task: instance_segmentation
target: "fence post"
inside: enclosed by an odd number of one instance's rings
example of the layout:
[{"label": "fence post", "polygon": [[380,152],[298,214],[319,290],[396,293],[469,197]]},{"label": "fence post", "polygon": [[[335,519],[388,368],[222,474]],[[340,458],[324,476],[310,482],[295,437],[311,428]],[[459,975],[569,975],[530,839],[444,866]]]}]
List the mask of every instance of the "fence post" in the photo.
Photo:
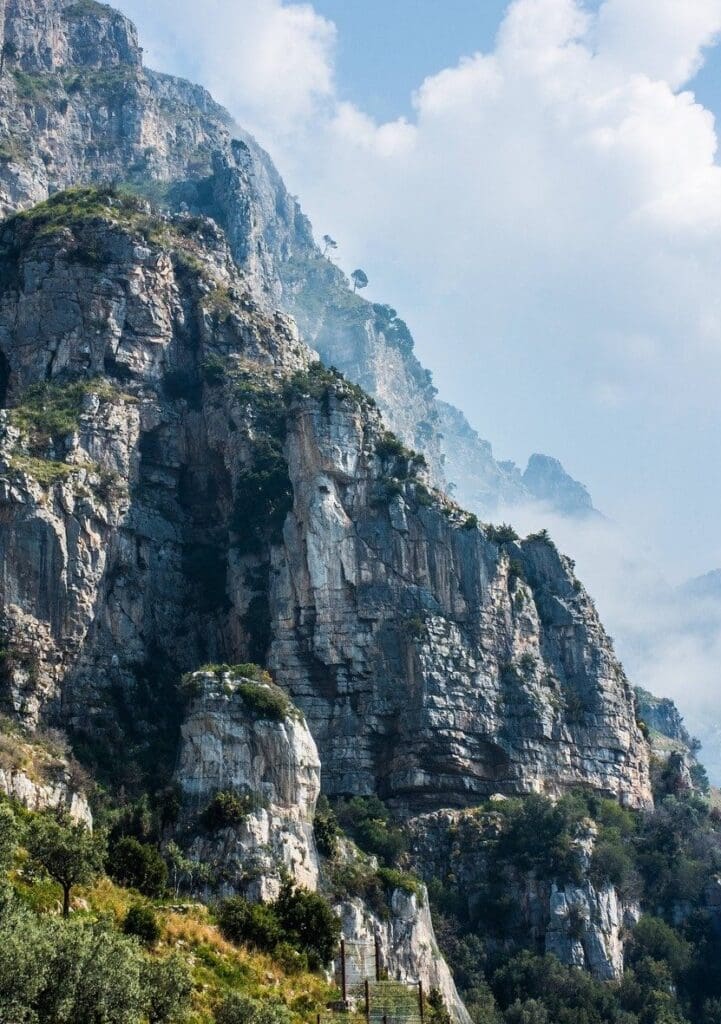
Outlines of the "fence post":
[{"label": "fence post", "polygon": [[419,1006],[421,1024],[424,1024],[424,996],[423,985],[422,980],[419,979],[418,984]]},{"label": "fence post", "polygon": [[374,935],[375,955],[375,963],[376,981],[380,983],[381,977],[381,969],[380,948],[379,943],[378,934],[376,931]]},{"label": "fence post", "polygon": [[345,941],[341,939],[340,947],[341,957],[341,976],[342,998],[345,1004],[347,1001],[347,991],[346,968],[346,962]]}]

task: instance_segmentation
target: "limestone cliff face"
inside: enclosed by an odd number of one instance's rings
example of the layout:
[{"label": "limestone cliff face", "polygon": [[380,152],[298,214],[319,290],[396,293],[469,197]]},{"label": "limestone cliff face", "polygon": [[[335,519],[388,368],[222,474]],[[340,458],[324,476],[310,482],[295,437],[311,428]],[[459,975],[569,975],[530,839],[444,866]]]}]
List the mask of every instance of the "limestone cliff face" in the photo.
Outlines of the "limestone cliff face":
[{"label": "limestone cliff face", "polygon": [[[327,794],[379,794],[404,815],[472,806],[488,794],[561,793],[581,784],[638,808],[651,803],[647,746],[636,724],[634,696],[573,566],[543,535],[520,541],[507,531],[485,528],[433,487],[444,479],[441,415],[430,379],[413,355],[407,327],[393,310],[352,296],[341,273],[315,248],[310,227],[265,155],[200,88],[143,70],[135,32],[125,18],[90,0],[8,0],[4,7],[5,64],[0,75],[0,214],[23,210],[0,226],[0,704],[30,728],[51,721],[71,731],[78,751],[118,785],[177,780],[184,796],[182,824],[192,855],[212,862],[219,885],[272,896],[281,862],[303,884],[316,885],[319,871],[310,825],[320,780]],[[380,930],[389,962],[402,977],[422,976],[456,1004],[451,978],[436,953],[425,900],[398,892],[387,922],[357,904],[342,907],[349,934]],[[534,895],[549,946],[578,961],[570,906],[589,908],[584,963],[614,962],[614,930],[624,913],[611,894],[582,887]],[[207,674],[189,713],[180,679],[206,664],[262,663],[304,716],[270,720],[250,709],[237,679]],[[209,835],[196,827],[199,808],[225,786],[258,800],[241,826]],[[377,397],[319,366],[304,337]],[[155,207],[123,190],[69,187],[112,179],[154,198]],[[484,453],[483,471],[516,486],[516,475]],[[428,459],[416,455],[386,431],[389,424]],[[17,794],[20,782],[5,775],[1,786]],[[297,312],[300,328],[278,305]]]},{"label": "limestone cliff face", "polygon": [[545,537],[497,543],[451,506],[429,502],[422,482],[402,478],[408,470],[380,457],[363,410],[332,401],[327,405],[305,403],[290,419],[287,450],[295,504],[284,529],[284,551],[275,561],[270,598],[275,624],[270,664],[306,715],[322,755],[326,790],[337,793],[379,793],[408,807],[464,805],[495,791],[559,793],[584,781],[637,807],[649,801],[646,749],[635,722],[633,696],[592,605],[565,559]]},{"label": "limestone cliff face", "polygon": [[[3,444],[2,625],[13,656],[4,664],[5,701],[31,720],[49,712],[85,729],[95,716],[111,727],[137,704],[168,706],[179,675],[207,661],[263,660],[267,649],[277,680],[303,709],[321,754],[328,792],[376,792],[406,807],[465,805],[494,790],[559,792],[583,782],[636,806],[649,802],[646,747],[636,725],[632,693],[590,602],[566,561],[545,538],[496,542],[455,507],[429,492],[419,462],[387,442],[377,413],[360,393],[334,379],[304,377],[283,391],[310,358],[289,321],[263,313],[244,289],[221,235],[208,221],[154,219],[139,202],[89,194],[70,212],[61,197],[40,213],[11,222],[4,233],[6,287],[0,299],[0,340],[9,402]],[[40,404],[60,400],[52,382],[74,380],[79,407],[65,437],[48,430],[31,386],[46,388]]]},{"label": "limestone cliff face", "polygon": [[[641,915],[637,901],[623,898],[610,883],[596,885],[591,879],[591,860],[596,834],[590,823],[575,840],[580,881],[538,879],[532,874],[509,873],[503,895],[507,909],[503,917],[506,942],[516,933],[526,944],[530,936],[536,947],[556,955],[561,962],[586,969],[601,980],[619,979],[623,974],[625,937]],[[418,817],[409,822],[413,864],[423,877],[452,881],[472,915],[478,914],[477,905],[487,880],[489,848],[497,836],[498,824],[492,813],[443,811]]]},{"label": "limestone cliff face", "polygon": [[[213,672],[196,672],[188,679],[195,692],[183,729],[176,778],[183,798],[182,831],[192,837],[188,855],[211,868],[216,888],[240,891],[255,899],[275,899],[284,873],[306,889],[318,888],[318,862],[313,835],[313,819],[320,788],[320,762],[315,744],[302,716],[272,686],[245,678],[236,670],[221,668]],[[247,802],[248,811],[239,822],[220,823],[214,828],[202,828],[202,815],[215,796],[228,792]]]},{"label": "limestone cliff face", "polygon": [[[406,983],[422,982],[426,993],[434,989],[441,993],[444,1003],[458,1024],[470,1024],[471,1019],[459,995],[449,969],[438,948],[425,891],[420,896],[397,889],[390,896],[390,913],[381,918],[359,899],[351,899],[337,906],[348,955],[348,985],[359,993],[364,979],[374,977],[368,959],[376,941],[382,966],[391,980]],[[411,1013],[413,997],[410,991],[405,997],[411,1001]]]}]

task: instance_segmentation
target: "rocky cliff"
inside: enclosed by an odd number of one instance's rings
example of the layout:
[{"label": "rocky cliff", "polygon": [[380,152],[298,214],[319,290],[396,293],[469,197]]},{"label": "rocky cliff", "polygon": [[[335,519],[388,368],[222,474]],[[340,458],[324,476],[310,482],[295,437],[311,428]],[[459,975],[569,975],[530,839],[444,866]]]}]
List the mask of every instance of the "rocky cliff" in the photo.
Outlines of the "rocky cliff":
[{"label": "rocky cliff", "polygon": [[[283,871],[312,888],[320,876],[311,825],[319,783],[330,796],[379,795],[404,817],[472,807],[493,793],[561,795],[579,786],[638,809],[651,805],[648,748],[637,724],[634,694],[573,567],[544,533],[521,540],[508,528],[485,527],[436,487],[447,478],[443,452],[463,433],[468,466],[485,481],[472,500],[479,505],[530,493],[517,470],[499,465],[458,414],[438,405],[431,381],[414,356],[412,338],[396,311],[353,297],[342,274],[316,249],[308,223],[263,153],[200,88],[144,70],[135,31],[123,17],[91,0],[9,0],[4,6],[4,61],[0,81],[0,388],[0,694],[3,709],[28,729],[50,722],[69,730],[78,754],[114,787],[135,791],[176,781],[182,796],[180,831],[192,856],[210,864],[218,886],[271,896]],[[450,974],[436,955],[425,897],[394,889],[391,919],[375,919],[366,905],[339,904],[354,935],[379,930],[395,972],[440,987],[462,1017]],[[548,942],[574,963],[581,959],[570,906],[588,909],[584,964],[612,963],[623,910],[610,892],[579,886],[537,896]],[[197,819],[225,788],[247,811],[231,828],[199,828]],[[288,707],[278,716],[250,694],[252,662],[268,667]],[[307,341],[364,387],[324,368]],[[200,684],[189,703],[182,679]],[[203,668],[243,664],[245,672]]]},{"label": "rocky cliff", "polygon": [[[182,727],[180,752],[176,775],[183,802],[180,831],[190,837],[189,856],[211,869],[214,889],[242,891],[252,899],[275,899],[286,876],[307,889],[318,888],[318,860],[313,835],[313,819],[320,788],[320,762],[316,746],[302,716],[268,678],[250,679],[239,670],[220,665],[212,671],[202,671],[189,675],[191,706]],[[209,808],[225,795],[234,798],[233,813],[222,813],[222,801],[214,820],[207,822]]]},{"label": "rocky cliff", "polygon": [[[504,930],[503,941],[511,941],[521,935],[535,947],[556,955],[561,962],[586,969],[601,980],[621,979],[624,966],[624,939],[641,914],[637,900],[622,896],[611,883],[592,880],[591,861],[596,838],[596,828],[588,821],[574,839],[577,873],[575,877],[541,878],[529,870],[509,871],[503,882],[503,914],[497,918]],[[492,810],[465,812],[441,812],[416,818],[410,824],[413,862],[424,878],[452,882],[471,917],[479,917],[487,928],[492,918],[488,896],[489,877],[493,874],[491,856],[502,830],[502,819]]]},{"label": "rocky cliff", "polygon": [[423,462],[385,433],[377,413],[363,393],[323,370],[314,371],[292,323],[255,305],[216,226],[190,217],[159,219],[137,200],[89,191],[62,196],[8,223],[1,236],[4,290],[0,300],[0,348],[5,362],[7,401],[3,438],[2,625],[10,657],[3,662],[5,704],[32,721],[49,713],[89,734],[100,722],[112,733],[123,720],[142,746],[135,709],[162,705],[161,718],[148,714],[153,729],[172,718],[174,689],[182,673],[208,661],[266,660],[306,716],[322,757],[327,792],[375,792],[406,806],[464,804],[495,790],[560,792],[584,781],[637,806],[649,801],[646,749],[634,720],[634,698],[589,600],[566,561],[544,536],[523,542],[481,530],[460,509],[428,490]]}]

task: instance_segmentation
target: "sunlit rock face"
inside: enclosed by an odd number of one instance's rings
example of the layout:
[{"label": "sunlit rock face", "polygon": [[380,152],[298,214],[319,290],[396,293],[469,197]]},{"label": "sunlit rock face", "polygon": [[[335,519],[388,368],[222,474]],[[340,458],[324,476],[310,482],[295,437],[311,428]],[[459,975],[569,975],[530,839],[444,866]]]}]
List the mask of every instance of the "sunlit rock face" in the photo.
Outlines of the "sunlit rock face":
[{"label": "sunlit rock face", "polygon": [[[320,762],[315,744],[302,716],[292,705],[272,711],[263,708],[262,699],[270,688],[242,677],[235,670],[220,670],[216,673],[200,672],[190,677],[196,693],[182,728],[180,755],[176,775],[183,802],[181,837],[185,828],[194,837],[189,851],[196,860],[210,866],[220,887],[268,900],[277,896],[284,875],[310,890],[318,884],[318,862],[313,835],[313,820],[320,789]],[[203,829],[202,813],[219,793],[236,795],[248,808],[241,820]]]}]

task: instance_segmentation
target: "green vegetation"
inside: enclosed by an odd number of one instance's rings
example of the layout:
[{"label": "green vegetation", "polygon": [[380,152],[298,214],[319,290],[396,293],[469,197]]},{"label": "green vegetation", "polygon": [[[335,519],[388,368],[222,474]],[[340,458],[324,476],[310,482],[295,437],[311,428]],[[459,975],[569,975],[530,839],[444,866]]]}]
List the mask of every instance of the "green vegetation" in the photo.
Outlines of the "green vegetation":
[{"label": "green vegetation", "polygon": [[376,406],[374,400],[359,386],[347,380],[343,374],[334,367],[327,367],[320,362],[314,362],[304,371],[297,371],[291,378],[286,388],[286,396],[289,400],[306,397],[314,398],[327,406],[331,395],[340,401],[347,401],[367,408]]},{"label": "green vegetation", "polygon": [[392,814],[383,802],[376,796],[339,799],[334,806],[335,815],[339,824],[364,852],[376,856],[388,867],[392,867],[407,848],[407,839],[402,829],[394,821]]},{"label": "green vegetation", "polygon": [[61,81],[56,74],[32,74],[15,68],[12,73],[15,82],[18,98],[31,102],[41,102],[46,100],[55,92],[62,88]]},{"label": "green vegetation", "polygon": [[282,943],[289,945],[306,959],[311,968],[317,969],[329,963],[335,953],[340,935],[340,924],[326,900],[318,894],[297,888],[288,882],[284,884],[277,899],[272,904],[252,904],[240,897],[232,897],[221,904],[218,915],[221,932],[232,941],[246,943],[257,949],[271,953]]},{"label": "green vegetation", "polygon": [[[53,866],[68,859],[68,823],[52,814],[35,814],[0,800],[0,1020],[31,1024],[212,1024],[216,1021],[244,1020],[252,1024],[309,1024],[336,994],[321,975],[308,972],[308,961],[325,962],[336,948],[337,922],[321,898],[286,887],[272,910],[280,930],[272,958],[240,941],[235,945],[222,936],[206,907],[188,902],[180,911],[117,886],[105,877],[74,883],[70,917],[58,917],[55,911],[63,902],[63,891],[36,859],[40,835],[43,861],[52,850]],[[146,799],[100,815],[111,823],[111,834],[132,828],[144,836],[158,827]],[[73,846],[73,857],[85,848],[85,833]],[[100,869],[94,859],[92,874]]]},{"label": "green vegetation", "polygon": [[384,335],[388,343],[395,348],[407,355],[412,354],[414,347],[414,342],[407,324],[398,317],[396,310],[387,305],[379,304],[373,304],[372,308],[376,318],[376,326]]},{"label": "green vegetation", "polygon": [[243,555],[258,554],[267,544],[278,543],[282,529],[293,502],[293,492],[283,448],[286,429],[286,412],[282,393],[272,387],[265,381],[250,374],[242,374],[233,378],[232,385],[234,393],[252,415],[254,432],[253,454],[250,463],[241,470],[237,477],[232,524],[235,548]]},{"label": "green vegetation", "polygon": [[314,835],[319,852],[324,856],[330,858],[334,856],[338,848],[338,842],[342,832],[336,816],[326,796],[322,794],[318,800],[314,820]]},{"label": "green vegetation", "polygon": [[96,491],[103,500],[108,500],[121,489],[118,475],[103,470],[90,463],[69,463],[64,461],[66,441],[79,427],[81,418],[88,396],[93,395],[103,401],[113,401],[123,397],[104,378],[45,382],[33,385],[24,392],[17,406],[9,410],[10,421],[22,434],[21,446],[13,453],[10,462],[12,468],[31,477],[43,486],[48,487],[59,481],[67,480],[82,469],[97,477]]},{"label": "green vegetation", "polygon": [[153,898],[161,897],[166,889],[168,877],[167,866],[157,847],[153,843],[142,842],[134,836],[126,835],[119,839],[112,847],[107,863],[108,874],[118,883],[126,887],[135,889],[144,895]]},{"label": "green vegetation", "polygon": [[224,681],[228,688],[227,693],[240,695],[249,711],[261,718],[277,721],[281,721],[289,718],[301,718],[301,714],[284,691],[274,683],[271,675],[267,670],[253,663],[235,665],[219,664],[208,664],[191,673],[187,673],[183,678],[181,686],[188,698],[193,699],[202,694],[202,679],[198,673],[213,674],[218,681]]},{"label": "green vegetation", "polygon": [[45,382],[33,385],[26,390],[17,406],[10,410],[11,422],[26,436],[33,455],[42,455],[49,445],[60,445],[63,439],[77,430],[87,397],[93,394],[102,401],[111,401],[119,397],[112,385],[103,378],[71,381]]},{"label": "green vegetation", "polygon": [[[454,969],[455,976],[476,1024],[513,1024],[533,1022],[557,1024],[713,1024],[721,1002],[721,938],[705,898],[706,887],[721,869],[721,816],[698,796],[657,793],[657,809],[642,814],[622,807],[614,801],[581,792],[554,803],[537,796],[488,804],[466,819],[454,842],[460,856],[477,865],[477,877],[458,879],[452,853],[445,879],[434,879],[429,886],[439,941]],[[597,834],[591,865],[591,879],[598,888],[611,882],[626,900],[640,900],[646,912],[629,938],[624,976],[619,983],[600,983],[584,972],[562,966],[554,957],[539,955],[528,935],[528,926],[515,894],[524,889],[530,876],[536,884],[577,883],[583,877],[575,840],[592,822]],[[578,935],[583,933],[583,920],[578,918]]]},{"label": "green vegetation", "polygon": [[510,524],[502,524],[498,526],[487,523],[483,529],[488,540],[500,546],[505,544],[514,542],[519,540],[519,536]]},{"label": "green vegetation", "polygon": [[105,836],[101,832],[91,833],[84,824],[71,822],[66,816],[41,815],[33,818],[27,831],[26,842],[30,861],[36,870],[45,873],[61,886],[63,894],[63,918],[69,916],[71,891],[75,886],[92,881],[102,870],[106,846]]},{"label": "green vegetation", "polygon": [[256,683],[249,681],[243,681],[237,687],[236,692],[240,694],[249,709],[260,718],[276,721],[282,721],[290,717],[299,717],[300,713],[294,706],[283,690],[271,683]]},{"label": "green vegetation", "polygon": [[161,929],[156,912],[151,906],[140,904],[133,904],[128,911],[123,922],[123,934],[135,936],[148,946],[153,946],[159,941],[161,934]]},{"label": "green vegetation", "polygon": [[253,801],[249,794],[241,795],[231,791],[222,791],[215,794],[203,812],[200,819],[203,826],[211,832],[225,828],[237,826],[245,820],[253,807]]},{"label": "green vegetation", "polygon": [[77,0],[63,10],[63,16],[69,19],[82,17],[87,15],[106,16],[114,13],[110,7],[95,0]]}]

